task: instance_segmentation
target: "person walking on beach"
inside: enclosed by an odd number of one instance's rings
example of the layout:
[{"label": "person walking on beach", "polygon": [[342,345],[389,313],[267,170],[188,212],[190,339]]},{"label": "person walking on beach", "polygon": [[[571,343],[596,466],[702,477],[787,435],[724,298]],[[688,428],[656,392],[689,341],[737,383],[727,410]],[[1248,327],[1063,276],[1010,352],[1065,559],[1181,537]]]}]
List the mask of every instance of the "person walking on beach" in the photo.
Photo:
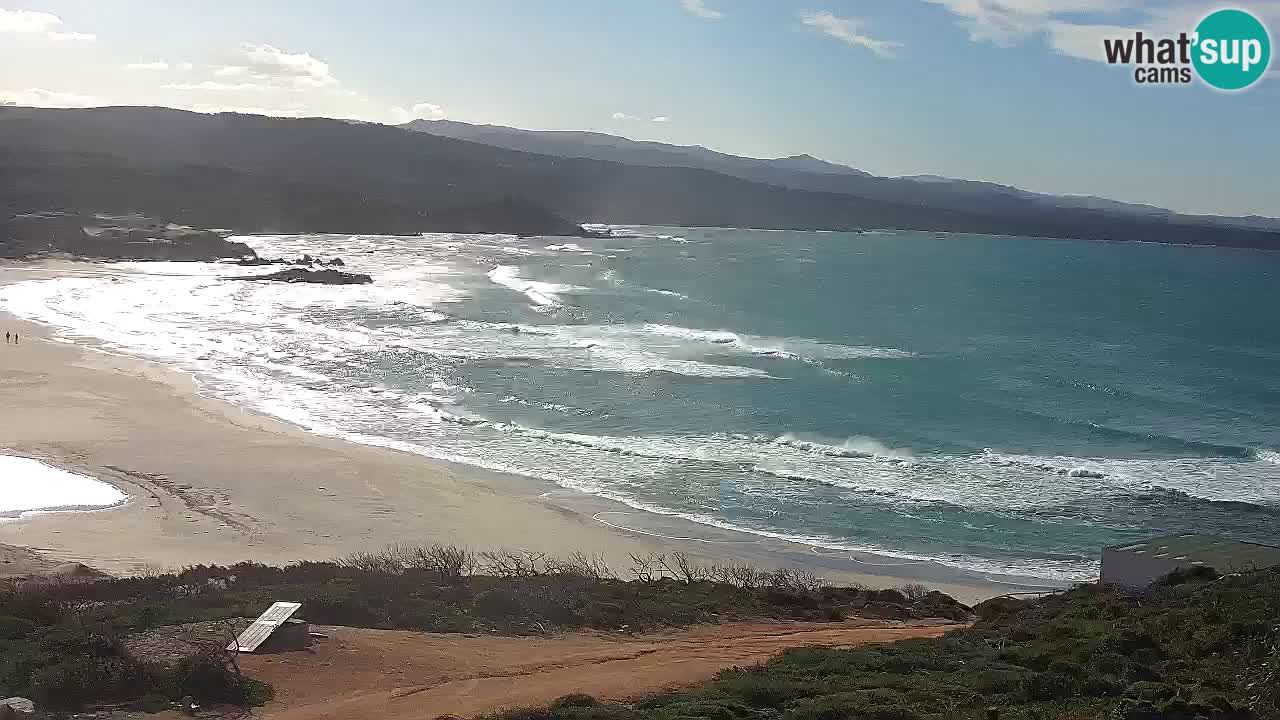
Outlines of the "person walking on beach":
[{"label": "person walking on beach", "polygon": [[10,339],[10,332],[6,332],[5,336],[5,340],[6,344],[8,344]]}]

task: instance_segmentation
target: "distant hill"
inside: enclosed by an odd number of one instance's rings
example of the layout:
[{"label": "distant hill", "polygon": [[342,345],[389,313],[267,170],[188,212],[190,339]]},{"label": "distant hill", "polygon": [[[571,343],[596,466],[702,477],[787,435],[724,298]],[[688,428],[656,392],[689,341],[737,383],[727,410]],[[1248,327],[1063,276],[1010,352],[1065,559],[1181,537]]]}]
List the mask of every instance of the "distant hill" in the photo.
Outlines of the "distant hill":
[{"label": "distant hill", "polygon": [[788,173],[809,173],[871,177],[860,170],[822,160],[806,154],[772,159],[746,158],[718,152],[699,146],[677,146],[585,131],[533,131],[494,125],[478,125],[446,120],[429,121],[419,119],[401,126],[424,133],[546,155],[600,160],[652,167],[684,167],[711,170],[750,180],[781,183]]},{"label": "distant hill", "polygon": [[581,157],[658,167],[694,167],[713,170],[745,179],[799,189],[846,193],[887,201],[925,204],[936,207],[979,212],[1033,212],[1047,208],[1090,210],[1255,229],[1280,230],[1280,219],[1260,217],[1181,216],[1172,210],[1149,205],[1122,202],[1094,196],[1037,193],[995,183],[926,175],[882,178],[854,168],[822,160],[806,154],[774,159],[747,158],[716,152],[700,146],[677,146],[596,133],[561,131],[533,131],[493,125],[474,125],[452,121],[419,119],[402,126],[417,131],[508,148],[564,157]]},{"label": "distant hill", "polygon": [[[1085,209],[1051,208],[1027,201],[997,208],[979,203],[933,203],[925,193],[888,200],[883,193],[856,193],[847,187],[885,181],[850,172],[814,173],[787,169],[797,164],[810,168],[823,161],[803,157],[783,159],[783,167],[694,148],[655,147],[588,133],[551,134],[550,141],[583,145],[583,137],[610,153],[644,156],[651,150],[678,164],[660,165],[523,151],[393,127],[320,118],[277,118],[227,113],[212,115],[160,108],[43,109],[0,106],[0,213],[44,211],[135,213],[192,226],[248,230],[399,233],[470,228],[528,234],[572,233],[580,222],[804,229],[889,228],[1071,238],[1150,241],[1280,248],[1280,232]],[[794,188],[765,178],[801,178],[815,188]],[[726,169],[689,166],[715,162]],[[897,180],[925,190],[929,184]]]}]

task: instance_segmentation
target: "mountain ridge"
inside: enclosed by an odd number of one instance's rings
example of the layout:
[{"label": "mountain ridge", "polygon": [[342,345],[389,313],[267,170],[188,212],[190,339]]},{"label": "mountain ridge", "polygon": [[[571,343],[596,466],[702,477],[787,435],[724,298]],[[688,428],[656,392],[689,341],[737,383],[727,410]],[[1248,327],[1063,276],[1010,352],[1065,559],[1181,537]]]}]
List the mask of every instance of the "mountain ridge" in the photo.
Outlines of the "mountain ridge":
[{"label": "mountain ridge", "polygon": [[[750,172],[806,177],[818,187],[804,190],[734,175],[742,160],[730,156],[728,172],[686,166],[653,166],[533,153],[382,125],[321,118],[281,118],[230,113],[206,114],[163,108],[43,109],[0,106],[0,208],[14,213],[60,209],[83,213],[137,213],[194,227],[228,227],[244,232],[347,232],[407,234],[464,229],[450,225],[484,222],[483,231],[557,235],[580,222],[812,230],[902,229],[1042,237],[1203,244],[1280,249],[1280,233],[1261,229],[1224,227],[1088,210],[1046,209],[1030,202],[999,212],[957,204],[949,207],[912,198],[893,199],[823,189],[867,182],[869,178],[753,167]],[[722,154],[703,151],[719,162]]]},{"label": "mountain ridge", "polygon": [[531,130],[491,124],[477,125],[457,121],[418,119],[400,126],[410,130],[513,149],[565,157],[581,157],[654,166],[671,166],[683,160],[694,164],[685,166],[714,170],[754,181],[768,182],[795,189],[833,191],[898,202],[926,202],[954,209],[970,209],[973,202],[985,203],[983,210],[1007,210],[1027,203],[1074,210],[1093,210],[1184,219],[1188,221],[1263,229],[1280,230],[1280,219],[1254,215],[1242,217],[1188,214],[1148,204],[1128,202],[1092,195],[1041,193],[995,182],[955,178],[936,175],[879,176],[846,165],[823,160],[807,153],[777,158],[757,158],[714,151],[699,145],[686,146],[639,140],[599,132],[560,130]]}]

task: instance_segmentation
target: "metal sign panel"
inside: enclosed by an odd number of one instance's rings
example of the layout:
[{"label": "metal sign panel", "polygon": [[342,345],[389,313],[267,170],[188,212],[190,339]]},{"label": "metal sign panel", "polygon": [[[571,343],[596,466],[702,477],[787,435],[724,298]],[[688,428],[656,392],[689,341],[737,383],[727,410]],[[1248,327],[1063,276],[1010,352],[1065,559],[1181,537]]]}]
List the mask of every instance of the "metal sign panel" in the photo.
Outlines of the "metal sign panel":
[{"label": "metal sign panel", "polygon": [[228,645],[227,650],[251,653],[255,651],[271,634],[301,608],[301,604],[292,602],[276,602],[246,629],[240,635],[235,642]]}]

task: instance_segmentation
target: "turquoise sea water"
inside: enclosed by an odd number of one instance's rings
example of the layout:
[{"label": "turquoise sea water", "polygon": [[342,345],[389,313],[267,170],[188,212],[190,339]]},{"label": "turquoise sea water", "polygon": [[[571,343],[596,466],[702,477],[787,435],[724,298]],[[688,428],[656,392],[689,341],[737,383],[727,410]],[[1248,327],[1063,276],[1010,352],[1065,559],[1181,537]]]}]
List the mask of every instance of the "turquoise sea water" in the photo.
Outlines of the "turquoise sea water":
[{"label": "turquoise sea water", "polygon": [[436,235],[412,238],[317,236],[253,238],[262,253],[338,255],[377,281],[366,288],[286,287],[218,280],[226,267],[151,265],[136,280],[62,279],[0,289],[0,307],[194,368],[211,392],[321,430],[370,441],[410,445],[427,454],[528,475],[698,522],[834,548],[873,550],[988,573],[1015,573],[1058,580],[1091,576],[1100,547],[1158,533],[1196,531],[1266,542],[1280,538],[1280,254],[1228,249],[899,232],[858,234],[662,228],[614,229],[631,237],[584,239]]}]

